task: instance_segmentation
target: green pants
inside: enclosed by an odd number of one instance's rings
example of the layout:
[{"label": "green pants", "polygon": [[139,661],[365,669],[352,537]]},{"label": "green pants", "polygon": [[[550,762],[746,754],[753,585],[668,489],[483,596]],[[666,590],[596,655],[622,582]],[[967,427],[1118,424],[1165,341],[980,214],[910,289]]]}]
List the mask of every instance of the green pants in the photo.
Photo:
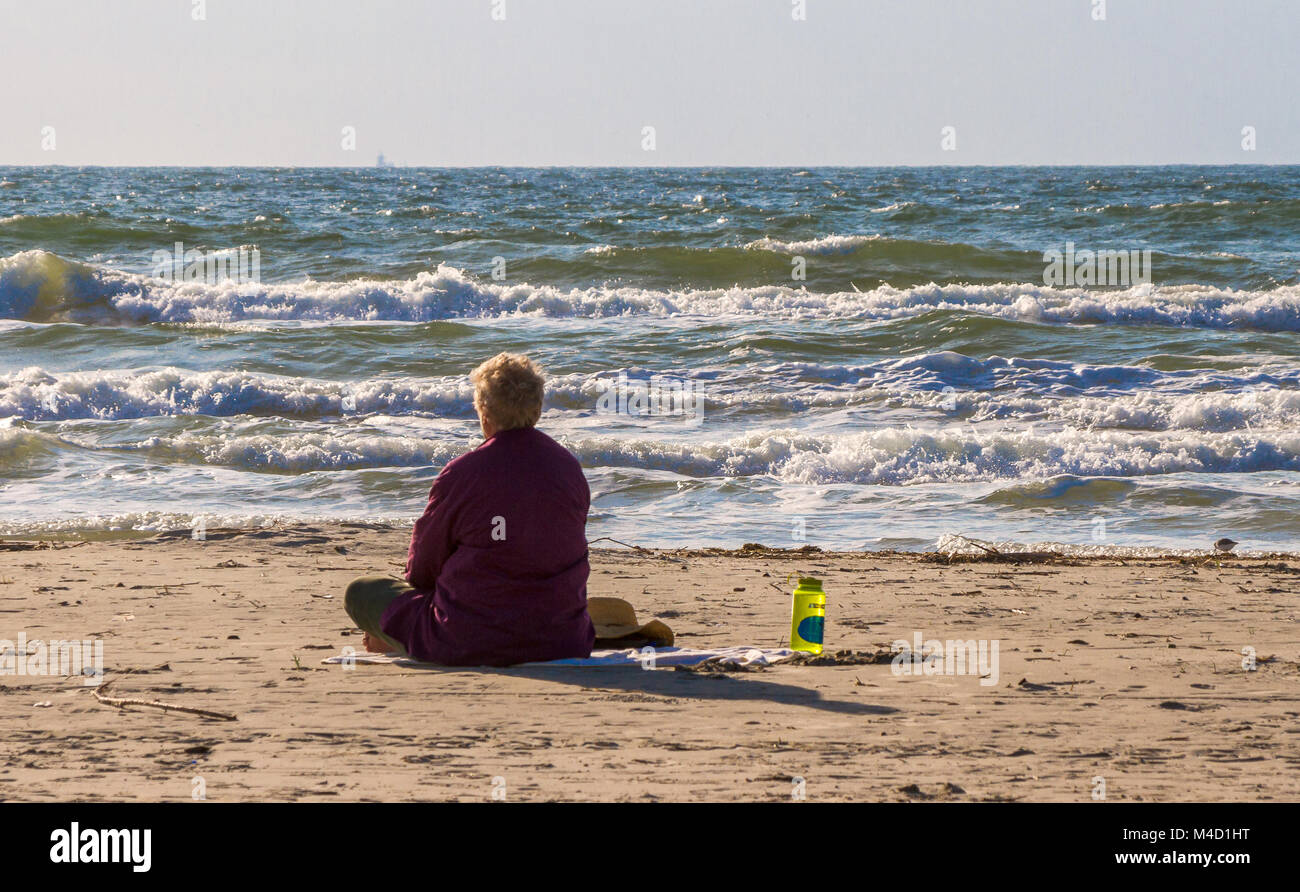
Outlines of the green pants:
[{"label": "green pants", "polygon": [[381,626],[382,615],[393,599],[413,588],[404,581],[393,577],[362,577],[352,581],[347,587],[345,595],[345,610],[357,627],[385,642],[391,651],[406,655],[404,646],[383,633]]}]

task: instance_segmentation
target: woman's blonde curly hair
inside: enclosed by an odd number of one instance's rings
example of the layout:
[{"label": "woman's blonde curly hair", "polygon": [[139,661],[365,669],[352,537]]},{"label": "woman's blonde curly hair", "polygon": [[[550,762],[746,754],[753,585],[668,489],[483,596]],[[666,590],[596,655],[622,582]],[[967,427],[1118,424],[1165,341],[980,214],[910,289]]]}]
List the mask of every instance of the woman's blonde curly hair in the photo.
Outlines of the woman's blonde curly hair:
[{"label": "woman's blonde curly hair", "polygon": [[541,369],[526,356],[502,352],[481,364],[471,372],[470,379],[474,386],[474,405],[480,416],[486,419],[496,430],[501,431],[534,426],[540,418],[544,394],[544,377]]}]

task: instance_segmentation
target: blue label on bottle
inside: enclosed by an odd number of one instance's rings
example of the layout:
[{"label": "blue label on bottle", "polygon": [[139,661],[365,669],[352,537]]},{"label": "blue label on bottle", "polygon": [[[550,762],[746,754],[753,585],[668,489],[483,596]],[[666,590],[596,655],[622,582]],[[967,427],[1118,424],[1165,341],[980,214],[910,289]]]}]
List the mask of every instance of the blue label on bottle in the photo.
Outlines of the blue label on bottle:
[{"label": "blue label on bottle", "polygon": [[799,624],[797,628],[798,635],[805,641],[815,644],[822,644],[824,629],[824,616],[810,616],[803,619]]}]

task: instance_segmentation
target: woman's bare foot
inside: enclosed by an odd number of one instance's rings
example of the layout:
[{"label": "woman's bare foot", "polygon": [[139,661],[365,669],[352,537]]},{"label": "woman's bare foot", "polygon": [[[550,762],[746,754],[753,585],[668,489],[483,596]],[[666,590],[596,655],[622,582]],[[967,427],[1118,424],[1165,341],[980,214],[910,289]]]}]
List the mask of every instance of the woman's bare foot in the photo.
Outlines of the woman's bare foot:
[{"label": "woman's bare foot", "polygon": [[389,652],[390,648],[387,642],[377,636],[364,631],[362,644],[366,652],[380,654]]}]

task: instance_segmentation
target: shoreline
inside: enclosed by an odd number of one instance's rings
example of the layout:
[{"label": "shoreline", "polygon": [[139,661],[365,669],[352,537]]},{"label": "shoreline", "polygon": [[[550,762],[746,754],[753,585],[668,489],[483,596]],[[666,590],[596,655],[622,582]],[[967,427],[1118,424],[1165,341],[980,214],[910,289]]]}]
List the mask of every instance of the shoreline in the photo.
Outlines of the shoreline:
[{"label": "shoreline", "polygon": [[[0,800],[190,800],[199,780],[208,800],[490,800],[498,777],[512,800],[789,800],[797,777],[811,801],[1093,801],[1096,777],[1104,778],[1108,801],[1300,801],[1300,655],[1293,630],[1300,611],[1300,561],[1284,557],[1158,558],[947,559],[932,553],[593,548],[589,593],[627,598],[643,622],[657,616],[674,628],[679,647],[780,646],[789,632],[790,575],[818,575],[829,596],[824,658],[738,672],[537,667],[420,669],[362,665],[350,671],[319,662],[361,641],[342,610],[342,589],[354,576],[401,571],[408,537],[401,528],[355,524],[244,531],[209,530],[204,542],[184,531],[143,539],[64,543],[0,541],[0,640],[101,640],[110,694],[238,715],[231,723],[153,709],[120,709],[97,702],[80,677],[0,675],[0,711],[6,726]],[[919,634],[924,639],[999,642],[997,683],[969,674],[897,674],[880,652]],[[1243,669],[1243,649],[1252,648],[1255,669]]]},{"label": "shoreline", "polygon": [[[599,552],[686,556],[793,557],[808,555],[913,557],[947,564],[972,563],[1096,562],[1129,561],[1221,562],[1300,561],[1300,551],[1245,550],[1219,554],[1210,548],[1198,549],[1154,546],[1092,545],[1056,542],[1032,543],[995,543],[959,536],[973,545],[966,550],[828,549],[813,545],[785,548],[752,542],[733,547],[719,546],[646,546],[606,535],[590,540],[592,554]],[[0,534],[0,551],[37,550],[49,546],[68,547],[92,543],[156,544],[186,540],[213,541],[269,533],[291,534],[297,531],[365,531],[409,536],[413,524],[382,521],[290,521],[251,527],[214,527],[204,531],[204,539],[194,539],[191,529],[145,530],[74,530]],[[607,541],[614,545],[596,547],[593,543]]]}]

